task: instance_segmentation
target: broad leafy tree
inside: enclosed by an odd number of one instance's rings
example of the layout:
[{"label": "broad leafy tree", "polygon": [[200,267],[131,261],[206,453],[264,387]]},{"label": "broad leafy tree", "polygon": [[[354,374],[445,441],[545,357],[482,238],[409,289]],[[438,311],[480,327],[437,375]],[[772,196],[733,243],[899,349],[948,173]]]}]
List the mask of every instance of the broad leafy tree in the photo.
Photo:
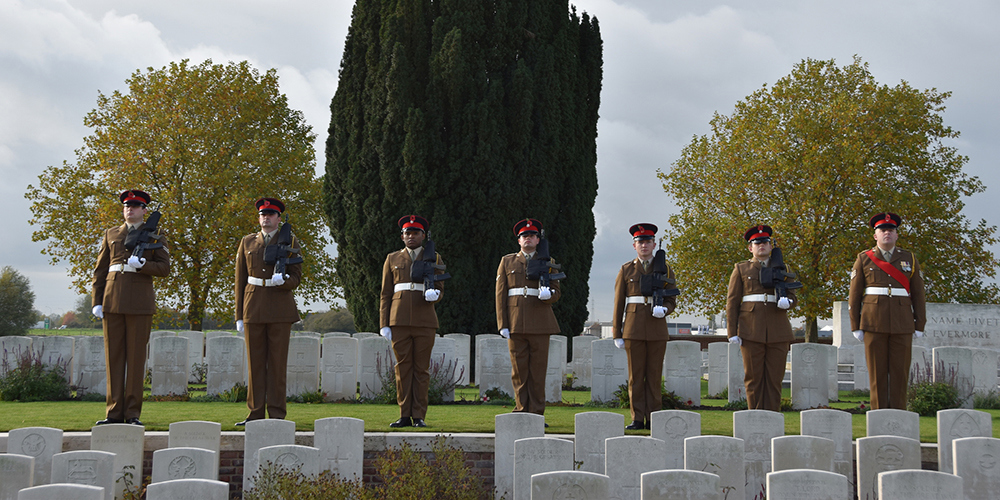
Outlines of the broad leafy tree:
[{"label": "broad leafy tree", "polygon": [[328,243],[326,218],[321,205],[321,185],[315,173],[314,135],[300,112],[289,108],[273,69],[262,74],[245,62],[222,65],[209,61],[192,66],[185,60],[157,70],[136,71],[127,82],[127,91],[98,95],[97,108],[86,115],[83,123],[94,130],[77,152],[76,162],[46,168],[35,186],[29,186],[25,197],[32,201],[33,240],[49,242],[43,251],[53,262],[67,261],[77,289],[88,293],[103,229],[123,223],[118,193],[128,189],[143,189],[154,198],[150,208],[162,211],[161,225],[169,236],[171,276],[156,280],[158,306],[183,312],[191,329],[200,330],[206,313],[220,319],[233,317],[234,255],[241,237],[259,229],[254,201],[265,195],[284,200],[296,236],[301,240],[305,259],[302,284],[296,293],[308,300],[328,300],[336,294],[331,259],[323,250]]},{"label": "broad leafy tree", "polygon": [[437,310],[443,332],[487,333],[496,331],[494,304],[495,271],[501,257],[518,249],[511,227],[525,216],[541,219],[550,242],[550,250],[568,276],[562,283],[563,297],[555,308],[563,334],[578,335],[587,316],[588,281],[595,231],[592,209],[596,195],[596,129],[602,73],[602,47],[597,20],[571,9],[565,0],[510,0],[464,1],[399,0],[356,3],[343,57],[338,88],[331,105],[332,117],[326,152],[325,204],[338,250],[337,271],[358,329],[377,331],[381,269],[386,253],[402,248],[396,220],[412,212],[429,218],[433,238],[452,275]]},{"label": "broad leafy tree", "polygon": [[11,266],[4,266],[0,272],[0,336],[15,335],[25,335],[38,319],[37,314],[34,309],[35,294],[31,289],[29,280]]},{"label": "broad leafy tree", "polygon": [[986,189],[979,179],[962,171],[967,159],[953,146],[960,133],[944,123],[943,115],[948,92],[914,89],[904,81],[895,86],[879,84],[859,57],[842,68],[833,61],[805,60],[796,65],[791,74],[739,101],[730,116],[716,114],[711,121],[711,134],[694,137],[668,172],[660,172],[665,191],[675,199],[680,212],[670,217],[673,230],[668,249],[684,285],[687,308],[712,313],[723,310],[727,285],[734,261],[750,258],[741,235],[750,224],[771,224],[786,258],[805,287],[797,293],[801,301],[796,314],[805,315],[808,337],[815,334],[817,317],[831,317],[832,302],[846,299],[851,267],[858,253],[875,245],[867,220],[879,211],[893,211],[903,216],[899,245],[915,252],[923,270],[928,301],[984,303],[997,302],[998,288],[987,279],[995,276],[999,261],[986,247],[997,242],[996,229],[984,220],[972,223],[962,213],[963,199]]}]

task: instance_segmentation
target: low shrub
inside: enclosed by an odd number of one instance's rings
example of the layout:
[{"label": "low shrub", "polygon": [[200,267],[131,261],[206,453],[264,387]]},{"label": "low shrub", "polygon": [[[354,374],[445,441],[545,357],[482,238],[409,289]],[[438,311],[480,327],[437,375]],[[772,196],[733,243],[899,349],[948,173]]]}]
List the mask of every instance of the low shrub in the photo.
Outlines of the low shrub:
[{"label": "low shrub", "polygon": [[[47,365],[43,362],[44,354],[30,349],[22,350],[18,347],[14,352],[9,353],[5,351],[2,365],[4,374],[0,379],[0,400],[28,402],[39,401],[58,401],[71,399],[72,388],[67,379],[67,368],[68,362],[58,358],[52,364]],[[15,358],[12,365],[7,359],[11,357]]]},{"label": "low shrub", "polygon": [[[933,368],[930,361],[925,356],[923,362],[918,364],[911,370],[907,392],[907,410],[917,413],[922,416],[935,416],[939,410],[957,408],[961,406],[964,401],[960,394],[957,368],[946,369],[943,361],[939,362],[937,367]],[[935,381],[935,371],[941,380]]]},{"label": "low shrub", "polygon": [[494,405],[512,405],[515,403],[513,397],[505,392],[498,388],[492,388],[485,391],[485,397],[482,402],[483,404]]},{"label": "low shrub", "polygon": [[248,397],[248,386],[241,382],[236,384],[228,390],[219,393],[218,398],[225,402],[246,402]]},{"label": "low shrub", "polygon": [[748,410],[748,403],[746,399],[739,399],[739,400],[727,402],[722,408],[723,410],[734,411]]},{"label": "low shrub", "polygon": [[323,403],[325,399],[325,394],[321,389],[316,391],[306,392],[300,394],[292,395],[286,397],[287,402],[315,404]]},{"label": "low shrub", "polygon": [[986,393],[975,393],[973,399],[973,407],[977,409],[1000,409],[1000,393],[996,390],[991,390]]}]

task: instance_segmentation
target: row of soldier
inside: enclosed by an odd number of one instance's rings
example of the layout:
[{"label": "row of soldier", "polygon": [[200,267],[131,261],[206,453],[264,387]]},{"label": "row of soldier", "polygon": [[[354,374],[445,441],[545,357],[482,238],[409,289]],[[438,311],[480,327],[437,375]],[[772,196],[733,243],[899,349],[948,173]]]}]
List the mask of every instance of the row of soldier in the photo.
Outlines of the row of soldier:
[{"label": "row of soldier", "polygon": [[[580,486],[579,481],[597,480],[608,493],[598,498],[638,499],[644,472],[685,469],[709,473],[698,478],[669,475],[670,481],[652,481],[657,487],[649,498],[754,498],[767,486],[767,498],[786,498],[774,490],[768,474],[795,469],[818,470],[824,487],[808,482],[796,486],[797,498],[865,498],[876,492],[879,473],[922,468],[918,415],[900,410],[871,410],[866,417],[867,433],[852,445],[852,425],[849,413],[823,409],[801,412],[799,435],[786,435],[783,414],[752,409],[733,413],[733,436],[702,436],[700,414],[676,409],[652,413],[652,436],[624,436],[622,414],[598,411],[576,414],[574,436],[546,436],[542,416],[527,414],[497,415],[493,467],[497,497],[529,498],[534,475],[556,471],[580,471],[586,475],[561,478],[562,486]],[[7,455],[0,455],[0,484],[22,488],[52,482],[94,483],[110,490],[129,465],[141,471],[144,446],[148,448],[142,427],[125,425],[95,427],[90,438],[90,451],[63,452],[62,430],[47,428],[12,429],[7,438]],[[365,448],[364,421],[352,418],[333,417],[316,420],[311,446],[294,446],[295,441],[309,443],[308,437],[296,439],[294,421],[268,420],[248,424],[244,442],[243,488],[251,488],[260,465],[272,462],[313,475],[325,470],[345,479],[361,478]],[[990,414],[971,410],[944,410],[938,413],[938,470],[948,475],[932,475],[938,485],[909,498],[993,498],[1000,487],[1000,471],[988,461],[1000,451],[1000,440],[993,438]],[[196,421],[171,423],[167,448],[153,451],[152,482],[179,479],[219,479],[220,423]],[[34,474],[22,474],[25,462],[33,463]]]}]

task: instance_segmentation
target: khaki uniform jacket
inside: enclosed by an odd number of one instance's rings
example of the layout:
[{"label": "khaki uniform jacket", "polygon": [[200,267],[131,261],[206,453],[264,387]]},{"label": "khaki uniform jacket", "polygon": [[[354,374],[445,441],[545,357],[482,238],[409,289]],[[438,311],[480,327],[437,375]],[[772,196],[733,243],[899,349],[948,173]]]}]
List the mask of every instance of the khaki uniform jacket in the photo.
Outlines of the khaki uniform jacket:
[{"label": "khaki uniform jacket", "polygon": [[[614,338],[621,338],[633,340],[669,340],[668,328],[666,318],[656,318],[652,316],[652,304],[626,304],[627,296],[642,296],[641,290],[640,277],[649,272],[644,272],[640,259],[635,259],[622,266],[617,276],[615,284],[613,332]],[[669,314],[674,311],[676,304],[676,296],[664,297],[663,305]],[[668,276],[670,280],[674,278],[673,270],[668,266]],[[675,284],[669,284],[665,288],[676,288]]]},{"label": "khaki uniform jacket", "polygon": [[167,240],[162,230],[158,229],[156,233],[165,247],[144,252],[142,257],[146,259],[145,265],[136,272],[109,272],[109,266],[117,264],[125,264],[132,253],[126,250],[124,244],[128,231],[127,224],[121,226],[110,228],[105,231],[95,267],[92,288],[92,306],[102,305],[105,313],[136,315],[153,315],[156,310],[152,276],[164,277],[168,276],[170,267],[169,251],[167,247]]},{"label": "khaki uniform jacket", "polygon": [[[889,263],[901,271],[910,281],[910,296],[865,295],[865,287],[889,287],[902,288],[902,285],[871,261],[864,251],[859,253],[852,269],[849,293],[849,311],[852,331],[861,330],[868,332],[900,334],[911,334],[916,330],[923,331],[926,323],[925,300],[924,287],[919,265],[911,252],[896,247]],[[874,250],[881,259],[880,250],[876,247]]]},{"label": "khaki uniform jacket", "polygon": [[[761,263],[753,259],[736,263],[728,285],[727,302],[726,308],[728,337],[738,336],[746,340],[763,343],[792,342],[794,338],[786,310],[778,308],[776,302],[743,302],[743,296],[758,294],[775,294],[775,290],[766,288],[760,282]],[[797,299],[792,291],[788,291],[788,297],[793,308],[797,304]]]},{"label": "khaki uniform jacket", "polygon": [[539,285],[538,280],[528,280],[526,274],[526,260],[521,251],[503,256],[498,267],[495,290],[496,294],[495,300],[498,331],[507,328],[511,333],[526,334],[556,334],[561,332],[551,306],[561,297],[559,281],[551,281],[550,286],[552,295],[548,300],[542,301],[536,296],[507,296],[510,289],[527,287],[537,289]]},{"label": "khaki uniform jacket", "polygon": [[[293,290],[299,285],[301,277],[301,263],[286,266],[285,274],[289,276],[282,285],[274,287],[257,286],[248,284],[248,276],[267,280],[273,277],[275,264],[264,263],[264,236],[258,232],[247,235],[241,239],[237,252],[235,268],[235,320],[242,320],[246,323],[294,323],[300,320],[293,294]],[[293,234],[291,247],[299,249],[299,243]],[[277,232],[268,244],[277,245]],[[291,251],[289,256],[295,256]]]},{"label": "khaki uniform jacket", "polygon": [[[435,302],[429,302],[425,300],[423,291],[394,291],[395,284],[411,282],[411,270],[413,262],[407,249],[400,250],[387,255],[382,272],[382,282],[380,302],[380,327],[403,326],[431,328],[437,329],[439,325],[435,310]],[[443,281],[435,282],[435,289],[443,290]],[[435,253],[436,264],[443,265],[440,255]],[[444,274],[443,270],[436,270],[434,274]]]}]

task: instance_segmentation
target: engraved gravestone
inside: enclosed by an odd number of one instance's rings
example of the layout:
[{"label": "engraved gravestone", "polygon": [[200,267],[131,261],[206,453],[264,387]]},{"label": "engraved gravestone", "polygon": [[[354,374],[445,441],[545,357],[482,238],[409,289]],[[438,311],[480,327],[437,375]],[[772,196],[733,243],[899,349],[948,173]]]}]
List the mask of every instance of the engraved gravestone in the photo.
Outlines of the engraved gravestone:
[{"label": "engraved gravestone", "polygon": [[963,488],[963,479],[958,476],[942,472],[925,470],[901,470],[879,473],[878,478],[878,486],[879,498],[886,499],[929,500],[935,500],[951,498],[958,498]]},{"label": "engraved gravestone", "polygon": [[575,447],[575,457],[579,470],[600,474],[605,474],[605,440],[608,438],[624,436],[624,418],[622,414],[603,411],[578,412],[574,417],[575,427],[574,443]]},{"label": "engraved gravestone", "polygon": [[531,475],[531,499],[571,500],[601,500],[609,498],[609,490],[608,477],[601,474],[582,471],[554,471]]},{"label": "engraved gravestone", "polygon": [[0,376],[5,375],[7,367],[16,366],[19,358],[20,357],[32,351],[33,338],[25,336],[6,336],[0,338],[0,355],[2,355],[2,359],[0,359]]},{"label": "engraved gravestone", "polygon": [[808,469],[834,472],[834,460],[836,445],[833,440],[816,436],[796,435],[789,436],[778,436],[771,440],[772,471],[781,471],[793,469]]},{"label": "engraved gravestone", "polygon": [[208,371],[206,379],[206,387],[207,395],[214,396],[229,390],[235,385],[245,383],[247,375],[245,343],[243,339],[235,336],[218,336],[207,340],[207,357]]},{"label": "engraved gravestone", "polygon": [[353,401],[357,394],[357,378],[358,340],[347,336],[333,336],[327,335],[323,340],[323,355],[321,360],[323,372],[321,382],[326,401],[333,401],[344,400]]},{"label": "engraved gravestone", "polygon": [[549,338],[549,346],[545,382],[545,398],[547,403],[557,403],[562,402],[562,388],[567,352],[567,346],[566,337],[559,335],[551,335]]},{"label": "engraved gravestone", "polygon": [[713,342],[708,345],[708,363],[709,367],[708,380],[708,396],[716,396],[728,388],[728,342]]},{"label": "engraved gravestone", "polygon": [[34,475],[32,486],[36,486],[50,483],[52,457],[56,454],[62,452],[63,442],[63,430],[47,427],[27,427],[14,429],[8,432],[6,453],[17,454],[33,457],[34,461],[33,469]]},{"label": "engraved gravestone", "polygon": [[956,438],[952,443],[953,461],[953,473],[963,478],[964,500],[980,500],[995,499],[1000,491],[1000,449],[1000,439],[989,437]]},{"label": "engraved gravestone", "polygon": [[43,366],[48,367],[59,365],[64,367],[67,381],[71,381],[71,375],[75,371],[73,360],[75,338],[64,336],[45,336],[32,344],[41,359]]},{"label": "engraved gravestone", "polygon": [[793,409],[801,410],[825,406],[829,403],[828,385],[828,362],[829,356],[824,346],[807,343],[791,345],[791,397]]},{"label": "engraved gravestone", "polygon": [[738,438],[725,436],[697,436],[685,439],[685,469],[711,473],[719,476],[719,495],[729,499],[739,500],[745,498],[746,486],[745,448],[743,440]]},{"label": "engraved gravestone", "polygon": [[746,399],[746,392],[744,380],[744,369],[741,348],[735,344],[727,342],[728,378],[728,397],[729,403]]},{"label": "engraved gravestone", "polygon": [[866,412],[866,420],[867,436],[872,436],[887,435],[904,437],[919,441],[919,414],[905,410],[893,409],[877,409]]},{"label": "engraved gravestone", "polygon": [[127,473],[131,473],[135,483],[139,483],[136,478],[140,477],[143,464],[144,434],[145,429],[143,426],[128,424],[109,424],[93,427],[91,431],[91,450],[114,453],[114,466],[115,482],[113,494],[117,498],[121,498],[123,493],[125,484],[122,479]]},{"label": "engraved gravestone", "polygon": [[937,411],[938,455],[938,470],[942,472],[953,473],[952,442],[957,439],[972,437],[992,437],[992,415],[987,412],[963,409],[949,409]]},{"label": "engraved gravestone", "polygon": [[196,367],[200,366],[204,361],[205,336],[203,332],[197,331],[190,330],[178,332],[177,336],[188,339],[188,358],[187,363],[189,374],[188,383],[197,383],[201,382]]},{"label": "engraved gravestone", "polygon": [[115,496],[115,454],[102,451],[81,450],[54,454],[52,462],[52,483],[69,483],[81,485],[102,487],[104,491],[104,500],[112,500]]},{"label": "engraved gravestone", "polygon": [[19,500],[51,500],[55,499],[64,500],[101,500],[105,498],[105,489],[101,487],[79,484],[50,484],[23,489],[18,492],[16,498]]},{"label": "engraved gravestone", "polygon": [[544,416],[528,413],[506,413],[495,416],[494,470],[496,498],[512,498],[515,493],[514,489],[515,455],[515,443],[518,439],[544,437]]},{"label": "engraved gravestone", "polygon": [[0,454],[0,500],[15,500],[19,490],[33,486],[34,458],[26,455],[10,453]]},{"label": "engraved gravestone", "polygon": [[295,423],[289,420],[273,419],[247,421],[245,428],[244,449],[244,465],[243,486],[244,492],[253,486],[253,474],[246,471],[257,471],[259,462],[257,453],[260,449],[270,446],[290,444],[294,444]]},{"label": "engraved gravestone", "polygon": [[442,336],[445,338],[451,339],[455,341],[455,348],[458,364],[456,371],[456,376],[460,375],[458,385],[466,386],[470,385],[471,375],[471,365],[470,361],[471,341],[470,335],[462,333],[452,333]]},{"label": "engraved gravestone", "polygon": [[181,421],[168,424],[168,448],[183,447],[199,448],[215,452],[217,467],[221,452],[221,424],[217,422],[203,421]]},{"label": "engraved gravestone", "polygon": [[591,366],[592,360],[591,351],[592,343],[599,338],[589,335],[580,335],[572,337],[572,361],[571,366],[575,378],[574,383],[574,387],[591,387]]},{"label": "engraved gravestone", "polygon": [[651,437],[664,441],[665,455],[665,469],[684,469],[684,442],[686,438],[701,435],[701,415],[695,412],[682,410],[660,410],[652,413],[650,425],[651,429]]},{"label": "engraved gravestone", "polygon": [[648,472],[641,474],[641,500],[717,500],[721,499],[719,483],[720,479],[718,475],[699,471],[687,470],[664,470]]},{"label": "engraved gravestone", "polygon": [[190,369],[187,363],[188,359],[188,341],[185,337],[167,336],[151,341],[153,357],[152,364],[152,375],[151,394],[155,396],[178,395],[186,394]]},{"label": "engraved gravestone", "polygon": [[295,472],[306,478],[315,478],[319,472],[319,450],[314,447],[290,444],[269,446],[259,449],[257,453],[258,472],[269,464],[290,472]]},{"label": "engraved gravestone", "polygon": [[206,479],[190,478],[161,482],[149,485],[146,492],[146,500],[227,500],[229,492],[229,484],[219,481]]},{"label": "engraved gravestone", "polygon": [[[450,380],[452,382],[456,382],[459,374],[455,340],[448,338],[437,338],[434,343],[431,353],[430,370],[433,378],[434,371],[438,371],[438,377]],[[443,401],[450,402],[454,402],[454,384],[448,384],[447,389],[443,394]]]},{"label": "engraved gravestone", "polygon": [[622,385],[627,384],[628,380],[627,363],[627,355],[624,349],[615,348],[614,339],[600,339],[591,343],[592,359],[591,374],[593,386],[591,390],[592,400],[596,402],[607,401],[613,399],[615,391]]},{"label": "engraved gravestone", "polygon": [[513,399],[514,393],[511,377],[512,369],[507,340],[497,335],[477,335],[476,340],[476,378],[479,384],[479,397],[483,398],[489,390],[496,389],[505,393]]},{"label": "engraved gravestone", "polygon": [[172,447],[153,451],[153,456],[151,481],[155,483],[180,479],[203,479],[218,480],[219,455],[214,451],[200,448],[188,447]]},{"label": "engraved gravestone", "polygon": [[664,441],[655,438],[640,436],[623,436],[608,439],[604,442],[606,446],[605,468],[610,484],[610,492],[613,497],[622,500],[641,500],[641,473],[666,469],[666,451]]},{"label": "engraved gravestone", "polygon": [[362,397],[369,398],[380,392],[383,383],[395,383],[393,367],[395,363],[390,343],[387,339],[377,335],[360,336],[356,333],[354,338],[358,338],[358,365],[360,369],[358,373],[359,379],[360,393]]},{"label": "engraved gravestone", "polygon": [[74,382],[78,387],[78,394],[91,393],[106,395],[107,390],[106,371],[104,348],[104,340],[102,336],[87,336],[76,339],[74,349]]},{"label": "engraved gravestone", "polygon": [[854,389],[859,390],[869,390],[870,386],[869,375],[865,353],[865,348],[863,344],[853,346],[854,378]]},{"label": "engraved gravestone", "polygon": [[[832,440],[835,444],[834,459],[834,472],[852,478],[854,473],[853,464],[852,423],[851,414],[840,410],[826,409],[817,409],[800,412],[800,434],[804,435],[821,437]],[[853,500],[853,490],[851,492],[848,500]]]},{"label": "engraved gravestone", "polygon": [[835,346],[823,344],[816,344],[822,348],[827,354],[828,382],[828,400],[823,404],[825,405],[831,401],[839,401],[838,349]]},{"label": "engraved gravestone", "polygon": [[957,389],[962,408],[971,409],[973,405],[973,392],[974,388],[973,373],[973,349],[964,347],[935,347],[932,351],[932,355],[934,370],[934,381],[948,383]]},{"label": "engraved gravestone", "polygon": [[998,355],[1000,352],[988,349],[974,349],[972,356],[972,373],[974,384],[973,392],[977,394],[984,395],[997,390],[998,384]]},{"label": "engraved gravestone", "polygon": [[314,444],[319,451],[319,471],[328,471],[336,477],[348,481],[353,481],[361,478],[364,454],[364,421],[359,419],[346,417],[330,417],[316,420]]},{"label": "engraved gravestone", "polygon": [[858,498],[879,498],[877,480],[879,473],[907,469],[920,469],[920,443],[916,440],[903,437],[886,435],[860,438],[856,441],[857,464],[856,483]]},{"label": "engraved gravestone", "polygon": [[521,438],[514,442],[514,500],[532,500],[531,476],[535,474],[558,471],[573,471],[573,443],[568,440],[542,437]]},{"label": "engraved gravestone", "polygon": [[763,410],[742,410],[733,413],[733,437],[742,439],[745,443],[746,493],[747,500],[752,500],[756,496],[761,495],[765,488],[766,482],[766,474],[770,472],[771,462],[771,440],[776,437],[784,435],[784,415],[778,412]]},{"label": "engraved gravestone", "polygon": [[679,340],[667,341],[663,364],[664,383],[666,390],[674,392],[681,400],[700,407],[701,400],[702,360],[700,342]]},{"label": "engraved gravestone", "polygon": [[320,342],[318,338],[304,336],[300,337],[291,337],[289,341],[286,371],[286,394],[291,396],[317,392],[319,388]]},{"label": "engraved gravestone", "polygon": [[767,500],[841,500],[851,494],[850,485],[846,476],[826,471],[802,469],[793,469],[769,473],[766,478],[767,484]]}]

